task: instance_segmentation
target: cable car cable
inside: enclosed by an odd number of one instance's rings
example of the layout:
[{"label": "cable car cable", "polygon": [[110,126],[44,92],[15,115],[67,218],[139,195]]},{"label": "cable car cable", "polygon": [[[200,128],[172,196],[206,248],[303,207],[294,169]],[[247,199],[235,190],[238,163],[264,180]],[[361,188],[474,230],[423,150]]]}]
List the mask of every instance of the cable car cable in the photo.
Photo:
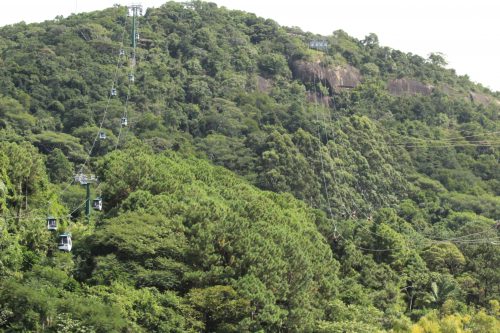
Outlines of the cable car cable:
[{"label": "cable car cable", "polygon": [[[87,153],[86,157],[83,163],[79,166],[77,174],[82,174],[85,167],[89,161],[101,132],[102,132],[103,125],[107,114],[113,92],[118,79],[118,74],[119,70],[122,66],[121,55],[121,51],[116,62],[115,69],[113,75],[112,87],[108,94],[106,105],[104,109],[103,115],[99,124],[99,128],[91,146]],[[72,177],[72,179],[63,189],[59,194],[60,196],[67,191],[76,181],[75,177]],[[123,27],[120,44],[120,50],[124,49],[123,48],[126,30],[125,22]],[[48,209],[53,202],[52,201],[48,201]]]},{"label": "cable car cable", "polygon": [[[362,247],[347,239],[339,232],[338,237],[343,239],[347,242],[351,242],[356,247],[361,250],[377,252],[384,252],[391,251],[399,249],[406,249],[410,248],[407,245],[402,247],[397,248],[377,249]],[[462,243],[469,243],[489,242],[492,240],[496,240],[496,238],[491,239],[480,239],[466,240],[462,240]],[[331,204],[328,193],[329,192],[325,191],[327,196],[328,209],[331,217],[334,222],[335,231],[339,230],[338,229],[334,220],[332,216]],[[423,238],[426,243],[444,242],[442,241],[437,241],[430,239]],[[315,96],[315,105],[317,102],[317,93],[315,83],[315,75],[314,78],[314,87],[316,95]],[[366,228],[362,228],[370,233],[380,237],[378,234]],[[324,167],[322,157],[320,153],[320,158],[322,166],[322,171],[324,174]],[[321,148],[321,135],[318,128],[318,138]],[[324,185],[326,191],[328,187],[326,183],[326,180],[323,176]],[[316,120],[319,121],[316,109]],[[324,124],[323,128],[324,128],[326,132],[326,125]],[[362,194],[362,195],[366,201],[366,197]],[[370,145],[372,149],[373,151],[373,146]],[[336,137],[332,135],[333,139]],[[333,122],[332,118],[329,119]],[[451,239],[446,241],[452,241]],[[353,221],[356,223],[358,221]],[[459,240],[456,241],[459,242]]]}]

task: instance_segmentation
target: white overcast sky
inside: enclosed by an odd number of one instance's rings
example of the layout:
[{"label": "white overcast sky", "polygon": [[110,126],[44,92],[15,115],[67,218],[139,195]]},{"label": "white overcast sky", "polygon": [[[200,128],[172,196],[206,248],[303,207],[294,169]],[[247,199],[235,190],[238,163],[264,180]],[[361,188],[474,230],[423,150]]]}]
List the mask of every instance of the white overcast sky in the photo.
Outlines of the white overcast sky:
[{"label": "white overcast sky", "polygon": [[[221,6],[252,12],[287,26],[300,26],[303,30],[327,35],[338,29],[342,29],[354,37],[362,38],[371,32],[377,33],[381,45],[427,57],[430,52],[442,52],[448,61],[450,67],[455,68],[459,74],[468,74],[473,81],[479,82],[495,91],[500,91],[500,1],[494,0],[322,0],[211,0]],[[116,3],[127,5],[132,1],[111,0],[4,0],[0,13],[0,26],[21,21],[28,23],[52,19],[58,15],[67,16],[72,13],[106,8]],[[136,0],[146,7],[158,7],[167,0]]]}]

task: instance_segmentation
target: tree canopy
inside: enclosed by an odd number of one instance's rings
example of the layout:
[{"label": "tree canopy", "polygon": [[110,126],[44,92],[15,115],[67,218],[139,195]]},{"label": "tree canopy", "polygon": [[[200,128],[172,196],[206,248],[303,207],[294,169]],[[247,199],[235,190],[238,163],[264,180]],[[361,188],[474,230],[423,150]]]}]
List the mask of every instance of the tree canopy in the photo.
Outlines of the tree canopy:
[{"label": "tree canopy", "polygon": [[[138,18],[140,34],[134,59],[129,43],[132,23],[124,6],[29,25],[21,23],[0,28],[0,332],[22,332],[493,332],[500,330],[500,240],[499,95],[448,69],[441,53],[431,53],[427,59],[382,46],[374,32],[359,41],[340,29],[325,37],[280,25],[269,19],[200,1],[168,2]],[[85,190],[74,174],[92,175],[91,198],[103,198],[103,209],[85,217]],[[73,241],[72,252],[57,251],[58,233],[70,233]],[[57,232],[47,230],[47,216],[57,219]],[[309,48],[311,41],[321,41],[321,50]]]}]

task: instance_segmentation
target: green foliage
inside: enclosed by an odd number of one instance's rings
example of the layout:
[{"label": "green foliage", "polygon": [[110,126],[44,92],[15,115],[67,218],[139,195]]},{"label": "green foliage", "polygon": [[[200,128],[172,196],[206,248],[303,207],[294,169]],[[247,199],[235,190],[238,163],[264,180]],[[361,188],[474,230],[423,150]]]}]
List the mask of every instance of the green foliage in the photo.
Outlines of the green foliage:
[{"label": "green foliage", "polygon": [[203,289],[192,289],[187,296],[188,301],[199,314],[199,320],[204,322],[204,330],[209,331],[233,331],[237,330],[237,323],[246,316],[250,309],[250,301],[240,298],[234,289],[229,286],[214,286]]},{"label": "green foliage", "polygon": [[2,120],[1,127],[11,127],[23,131],[28,131],[35,127],[36,119],[31,114],[27,113],[23,107],[23,105],[13,98],[4,96],[0,96],[0,116]]},{"label": "green foliage", "polygon": [[[0,270],[0,331],[97,332],[409,332],[498,332],[500,269],[498,234],[500,174],[498,148],[498,95],[445,67],[446,60],[436,52],[426,58],[381,46],[373,32],[360,41],[339,30],[328,36],[318,36],[240,11],[231,11],[211,3],[194,1],[187,3],[170,2],[147,11],[139,20],[140,33],[134,84],[127,88],[131,49],[121,40],[129,40],[130,23],[125,6],[28,25],[21,23],[0,28]],[[97,175],[99,183],[91,186],[92,197],[103,195],[104,212],[93,212],[89,225],[83,217],[85,188],[71,181],[74,171]],[[387,83],[396,78],[412,79],[433,87],[430,93],[393,95]],[[46,231],[46,215],[58,217],[58,231],[72,232],[74,244],[72,253],[57,252],[57,233]],[[361,72],[361,83],[352,89],[332,84],[343,69],[357,75]],[[325,39],[330,47],[324,51],[307,49],[310,40]],[[295,60],[320,66],[299,74]],[[129,126],[120,128],[120,119],[126,107]],[[119,95],[107,101],[112,82]],[[107,140],[98,140],[99,129],[106,133]],[[122,47],[127,55],[116,59]]]},{"label": "green foliage", "polygon": [[46,162],[46,167],[49,173],[49,177],[52,182],[57,183],[68,181],[73,175],[73,167],[71,163],[66,157],[66,156],[59,148],[55,148],[49,155]]},{"label": "green foliage", "polygon": [[465,264],[465,259],[463,255],[460,251],[454,244],[450,243],[440,243],[431,246],[430,248],[426,249],[421,253],[429,268],[435,271],[446,271],[456,275]]},{"label": "green foliage", "polygon": [[58,149],[62,151],[70,160],[75,161],[82,161],[85,157],[85,152],[78,139],[71,135],[63,133],[50,132],[46,131],[48,132],[43,132],[34,136],[33,144],[38,147],[41,152],[48,154],[50,154],[53,150]]},{"label": "green foliage", "polygon": [[[254,310],[257,321],[252,324],[264,327],[312,327],[320,300],[335,293],[335,262],[329,258],[328,248],[315,228],[313,216],[307,208],[290,197],[262,193],[220,169],[216,169],[203,162],[194,160],[184,161],[176,157],[154,156],[138,150],[109,154],[103,162],[101,178],[111,185],[104,188],[104,196],[126,211],[133,210],[141,214],[126,213],[106,222],[96,230],[95,238],[91,242],[91,254],[96,257],[91,280],[95,283],[110,283],[115,280],[132,282],[137,286],[153,286],[161,290],[181,287],[186,284],[193,286],[209,286],[218,281],[226,283],[243,278],[248,274],[257,278],[265,293],[274,290],[275,301],[262,309]],[[135,165],[142,171],[149,170],[148,174],[135,172],[129,165]],[[166,217],[146,216],[145,212],[155,212]]]},{"label": "green foliage", "polygon": [[0,275],[3,279],[6,276],[12,275],[21,269],[23,260],[23,255],[22,250],[18,243],[18,236],[10,234],[7,230],[5,223],[1,224],[1,230],[2,236],[0,242],[0,256],[1,260],[0,265]]},{"label": "green foliage", "polygon": [[48,271],[45,276],[51,280],[47,280],[42,276],[38,277],[26,278],[22,281],[17,281],[13,279],[2,281],[1,295],[2,301],[1,306],[3,312],[8,314],[8,318],[0,326],[10,331],[22,329],[37,331],[48,329],[55,329],[56,327],[79,326],[81,331],[88,332],[120,332],[125,326],[125,322],[120,318],[116,307],[111,304],[103,304],[102,302],[77,293],[64,290],[64,281],[59,280],[68,278],[63,274],[56,274]]},{"label": "green foliage", "polygon": [[290,76],[290,70],[287,63],[286,59],[280,54],[265,54],[260,57],[258,62],[258,66],[263,73],[271,76],[275,75],[286,76],[284,77]]},{"label": "green foliage", "polygon": [[444,332],[457,333],[462,332],[466,333],[495,332],[500,328],[500,321],[496,318],[487,314],[482,310],[477,312],[473,311],[472,315],[450,315],[438,317],[437,313],[433,312],[420,319],[417,324],[413,325],[411,329],[411,333],[435,333]]}]

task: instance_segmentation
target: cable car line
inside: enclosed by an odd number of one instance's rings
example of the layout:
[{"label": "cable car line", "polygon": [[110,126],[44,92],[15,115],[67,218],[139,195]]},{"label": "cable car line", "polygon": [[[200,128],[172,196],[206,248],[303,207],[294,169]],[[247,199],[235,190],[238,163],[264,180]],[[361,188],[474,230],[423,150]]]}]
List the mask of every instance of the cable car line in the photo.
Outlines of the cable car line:
[{"label": "cable car line", "polygon": [[440,143],[436,142],[435,143],[427,142],[421,142],[403,143],[393,144],[396,146],[400,146],[408,148],[415,147],[431,148],[438,147],[465,147],[469,146],[480,147],[484,146],[486,147],[490,147],[500,146],[500,141],[473,141],[475,142],[455,143],[448,143],[444,142]]},{"label": "cable car line", "polygon": [[[132,5],[127,8],[134,11],[132,35],[131,33],[133,47],[132,48],[132,57],[129,66],[130,69],[127,76],[128,80],[126,98],[125,100],[124,111],[120,120],[120,127],[118,131],[118,135],[117,142],[113,150],[117,149],[119,145],[123,128],[128,126],[128,108],[131,86],[135,81],[136,52],[137,26],[136,13],[141,12],[142,14],[142,6],[138,5]],[[116,96],[116,90],[114,87],[117,81],[117,75],[118,71],[121,66],[117,66],[113,83],[102,120],[101,121],[99,129],[99,137],[101,138],[102,129],[111,97]],[[103,209],[103,201],[101,195],[92,201],[92,209],[100,211]],[[121,58],[126,55],[123,46],[123,42],[126,29],[124,25],[118,63],[122,65]],[[92,148],[90,149],[85,164],[89,159],[97,140],[97,135],[94,140]],[[102,183],[99,183],[95,190],[97,191],[100,187]],[[82,207],[79,205],[71,214]],[[87,198],[86,202],[91,199]]]},{"label": "cable car line", "polygon": [[492,142],[496,144],[500,138],[496,138],[479,140],[473,140],[469,141],[463,139],[469,138],[473,138],[482,136],[484,137],[495,136],[500,133],[500,131],[493,131],[491,132],[486,132],[473,135],[469,135],[460,137],[450,138],[437,139],[423,138],[412,137],[399,134],[401,139],[408,139],[413,141],[404,140],[400,142],[392,143],[392,145],[405,145],[434,144],[472,144],[476,143],[479,144],[487,142],[489,143]]},{"label": "cable car line", "polygon": [[[115,149],[117,149],[119,145],[123,128],[128,126],[128,106],[130,95],[131,86],[134,81],[131,81],[129,77],[129,81],[127,86],[127,90],[125,102],[124,109],[122,116],[120,120],[120,126],[115,147]],[[132,68],[131,73],[128,75],[134,75],[134,70],[135,66],[131,66]]]},{"label": "cable car line", "polygon": [[[322,158],[321,149],[319,152],[321,164],[322,173],[322,177],[325,190],[325,194],[327,197],[328,210],[330,214],[330,217],[333,222],[334,226],[334,237],[342,239],[348,243],[352,243],[356,247],[362,250],[367,250],[371,251],[382,252],[390,251],[393,249],[370,249],[358,246],[358,245],[344,237],[337,227],[337,225],[333,216],[332,211],[331,203],[329,197],[328,191],[328,187],[325,176],[324,177],[325,172],[323,158]],[[314,73],[313,80],[314,94],[315,106],[316,106],[315,110],[316,120],[318,124],[318,128],[317,131],[320,150],[322,146],[321,142],[320,123],[321,123],[318,116],[317,103],[317,97],[316,78]],[[323,127],[326,132],[326,126],[324,118],[323,121]],[[351,210],[348,215],[352,215],[352,208]],[[327,144],[325,149],[329,150]],[[337,151],[337,157],[339,157]],[[339,187],[340,190],[340,184]],[[347,202],[344,203],[347,204]]]},{"label": "cable car line", "polygon": [[450,141],[452,140],[425,140],[423,139],[415,141],[410,141],[393,143],[392,145],[404,145],[411,144],[409,145],[426,144],[451,144],[449,145],[458,144],[475,144],[488,143],[492,142],[495,143],[499,142],[500,138],[491,138],[493,139],[473,140],[468,141],[466,140],[462,140],[460,141],[456,140]]},{"label": "cable car line", "polygon": [[[359,211],[360,213],[364,213],[360,206],[357,205],[353,199],[352,201],[351,209],[348,213],[347,216],[351,217],[354,222],[360,226],[369,233],[374,235],[378,237],[382,237],[378,234],[370,230],[366,227],[360,224],[357,220],[356,212]],[[359,182],[357,177],[354,177],[358,189],[361,189],[360,193],[364,201],[368,203],[370,207],[372,207],[371,203],[366,197],[363,190],[362,190]],[[389,251],[393,249],[373,249],[363,248],[363,250],[377,250],[377,252]],[[326,133],[327,132],[326,119],[323,113],[323,127]],[[333,126],[333,122],[333,118],[330,110],[328,110],[329,117],[331,125]],[[337,150],[335,150],[336,155],[339,160],[341,160]],[[332,128],[332,138],[336,138],[333,132],[333,127]],[[365,219],[370,219],[370,217],[365,215]],[[339,165],[339,169],[342,169],[342,165]],[[343,170],[343,172],[348,173],[346,169]],[[372,145],[370,143],[370,147],[374,150]],[[317,95],[316,85],[315,88],[315,92]],[[347,185],[348,183],[346,180],[345,182]],[[328,150],[328,145],[326,145],[326,146]],[[343,238],[347,241],[345,237]],[[356,244],[353,245],[357,246]]]},{"label": "cable car line", "polygon": [[[489,242],[489,240],[488,239],[484,240],[480,239],[472,239],[470,240],[465,240],[463,241],[485,242]],[[379,237],[381,236],[377,234],[366,228],[362,228],[364,229],[370,233]],[[367,201],[363,191],[361,188],[361,194],[365,201]],[[487,132],[488,135],[491,135],[495,134],[500,133],[500,132]],[[466,137],[474,137],[479,136],[484,134],[479,134],[477,135],[471,135]],[[332,124],[333,123],[333,119],[331,116],[331,111],[329,112],[330,116],[330,120]],[[469,235],[465,235],[462,237],[466,238],[476,234],[470,234]],[[433,242],[437,240],[427,238],[427,240],[425,241],[428,241]],[[368,142],[369,145],[374,151],[373,147],[370,142]],[[445,241],[453,241],[453,239],[448,239]],[[488,230],[483,233],[490,232],[489,230]],[[335,135],[334,137],[332,132],[332,137],[335,138]],[[461,240],[457,239],[457,242]],[[359,182],[358,184],[357,182],[358,186],[359,188]],[[364,249],[367,250],[371,250],[369,249]],[[356,222],[356,220],[353,221]],[[325,129],[326,131],[326,126]]]},{"label": "cable car line", "polygon": [[[100,136],[110,102],[112,95],[111,97],[111,90],[108,95],[106,104],[101,122],[98,130],[91,147],[88,151],[85,159],[78,169],[77,174],[82,174],[84,168],[90,159],[92,153],[97,141]],[[116,61],[115,70],[113,74],[113,80],[111,89],[114,89],[116,81],[118,76],[118,72],[121,67],[121,57],[124,41],[126,31],[126,27],[124,26],[122,33],[120,45],[120,50],[118,60]],[[75,183],[75,179],[76,178],[72,177],[71,181],[66,185],[60,193],[60,195],[66,192],[69,188],[71,186]],[[48,208],[49,210],[51,205],[52,201],[48,201]]]},{"label": "cable car line", "polygon": [[[332,209],[330,203],[328,192],[328,188],[326,184],[326,179],[324,174],[323,161],[321,149],[322,148],[321,139],[320,129],[319,125],[320,123],[318,113],[318,106],[317,99],[318,95],[316,85],[316,78],[317,77],[313,76],[313,80],[315,108],[314,113],[315,111],[316,121],[318,124],[317,132],[319,140],[318,144],[319,146],[319,152],[322,169],[323,170],[322,174],[322,178],[324,183],[325,189],[325,193],[327,197],[329,205],[328,209],[330,213],[330,216],[333,220],[333,214]],[[343,198],[341,193],[338,194],[345,208],[346,199]],[[332,177],[334,182],[336,183],[336,178],[334,173],[332,173]],[[328,135],[326,128],[324,127],[325,131]],[[332,137],[334,137],[333,134],[332,132]],[[340,187],[340,184],[337,185]]]},{"label": "cable car line", "polygon": [[[340,232],[333,215],[331,203],[328,190],[328,186],[326,180],[324,176],[325,172],[323,158],[320,150],[320,158],[322,173],[323,184],[325,188],[325,194],[327,198],[328,210],[329,214],[334,226],[334,236],[335,238],[344,240],[347,243],[351,243],[357,248],[361,250],[373,252],[387,252],[397,250],[397,248],[388,248],[384,249],[368,248],[360,246],[348,239]],[[321,122],[319,120],[318,111],[316,107],[316,119],[318,123],[318,127],[317,131],[319,144],[321,150],[321,135],[319,126]],[[370,233],[371,233],[379,237],[381,236],[375,233],[363,226],[360,226]],[[317,89],[314,83],[315,101],[315,105],[317,105],[317,99],[316,101],[317,93]],[[323,118],[323,128],[327,129],[326,128],[325,120]],[[407,245],[398,249],[405,249],[409,248]],[[326,149],[329,150],[328,145],[326,145]],[[355,220],[354,222],[359,225],[359,223]],[[315,84],[315,75],[313,80]],[[350,215],[352,215],[352,211],[351,209]]]},{"label": "cable car line", "polygon": [[448,138],[438,139],[424,139],[415,137],[411,137],[405,136],[408,138],[417,140],[428,141],[450,141],[463,140],[463,139],[476,137],[483,136],[494,136],[498,134],[500,134],[500,131],[491,131],[493,132],[489,132],[479,133],[474,135],[470,135],[457,137]]},{"label": "cable car line", "polygon": [[[103,130],[111,100],[114,97],[118,96],[117,85],[119,72],[123,65],[122,57],[125,56],[125,52],[123,48],[126,30],[126,22],[123,27],[123,28],[118,56],[112,80],[111,88],[108,94],[106,104],[99,125],[98,130],[83,162],[77,169],[77,175],[83,175],[84,168],[86,167],[89,162],[98,140],[103,140],[107,138],[106,134]],[[136,53],[135,46],[136,45],[135,41],[136,35],[133,36],[134,42],[133,57],[131,63],[131,70],[127,76],[128,78],[128,82],[127,93],[123,116],[120,120],[120,126],[117,143],[115,149],[117,148],[120,141],[121,132],[123,127],[128,125],[127,122],[127,110],[131,85],[134,81],[134,70]],[[60,235],[61,239],[65,248],[61,248],[61,242],[58,247],[63,250],[71,251],[71,234],[67,235]],[[49,214],[46,219],[47,221],[47,229],[52,231],[57,230],[57,219]],[[102,210],[102,198],[98,197],[93,200],[92,205],[95,210]],[[71,181],[66,185],[60,193],[59,196],[68,190],[76,181],[77,177],[73,177]],[[88,198],[68,214],[71,221],[72,214],[88,203]],[[48,201],[48,208],[49,212],[52,201]],[[134,15],[134,32],[135,30],[135,17]],[[100,187],[101,183],[99,183],[97,189]],[[63,238],[67,240],[63,243]]]},{"label": "cable car line", "polygon": [[[325,171],[324,166],[324,162],[321,153],[321,136],[320,129],[319,126],[317,131],[320,150],[320,159],[322,170],[322,178],[328,205],[328,211],[334,225],[334,237],[342,239],[348,243],[352,243],[355,247],[361,250],[375,252],[385,252],[402,249],[408,249],[411,248],[407,245],[399,247],[388,248],[384,249],[368,248],[360,246],[345,237],[338,230],[337,225],[333,216],[330,197],[329,195],[327,182],[324,176]],[[457,239],[455,243],[472,244],[489,243],[493,245],[500,245],[500,243],[495,244],[496,238],[490,238],[486,239]],[[319,123],[319,118],[317,112],[317,97],[316,78],[314,75],[313,80],[314,85],[316,121]],[[453,239],[440,240],[436,240],[425,238],[422,241],[428,244],[447,242],[453,241]],[[372,234],[378,237],[382,236],[359,224],[354,218],[353,222],[354,222],[363,229]],[[323,113],[323,128],[327,134],[327,130],[325,118]],[[361,193],[362,197],[366,202],[366,197],[362,190]],[[329,111],[331,124],[333,124],[333,119]],[[463,237],[469,237],[476,234],[471,234],[469,235],[464,235]],[[332,128],[332,138],[335,138],[334,134]],[[337,158],[339,158],[338,151],[337,153]],[[328,144],[326,144],[326,148],[328,149]],[[369,146],[374,150],[372,145]],[[355,202],[353,201],[354,206],[356,206]],[[334,182],[336,178],[333,176]],[[352,217],[352,209],[350,214]],[[340,165],[339,169],[343,167]],[[359,188],[359,182],[357,182]]]}]

